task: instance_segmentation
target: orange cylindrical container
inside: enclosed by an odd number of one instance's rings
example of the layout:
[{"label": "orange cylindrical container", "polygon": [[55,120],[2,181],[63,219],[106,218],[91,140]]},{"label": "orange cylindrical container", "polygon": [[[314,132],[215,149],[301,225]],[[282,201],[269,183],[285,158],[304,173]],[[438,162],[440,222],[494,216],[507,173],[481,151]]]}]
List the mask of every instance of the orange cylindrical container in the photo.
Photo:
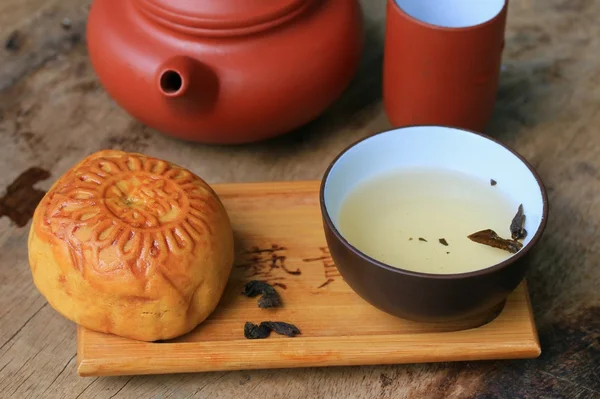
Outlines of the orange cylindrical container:
[{"label": "orange cylindrical container", "polygon": [[388,0],[385,42],[383,95],[386,113],[392,125],[401,126],[431,124],[457,127],[482,132],[491,118],[498,88],[508,4],[508,0],[487,0],[483,1],[461,0],[425,1],[419,0]]}]

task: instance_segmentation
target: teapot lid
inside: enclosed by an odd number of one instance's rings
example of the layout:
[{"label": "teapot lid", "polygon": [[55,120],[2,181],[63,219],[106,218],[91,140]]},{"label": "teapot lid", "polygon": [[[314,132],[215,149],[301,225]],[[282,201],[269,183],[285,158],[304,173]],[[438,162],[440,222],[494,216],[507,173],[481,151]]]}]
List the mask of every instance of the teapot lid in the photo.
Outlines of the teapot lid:
[{"label": "teapot lid", "polygon": [[267,28],[291,18],[306,8],[313,1],[307,0],[208,0],[203,1],[193,0],[138,0],[137,3],[142,7],[146,14],[159,22],[175,25],[188,31],[220,31],[243,30],[247,32]]}]

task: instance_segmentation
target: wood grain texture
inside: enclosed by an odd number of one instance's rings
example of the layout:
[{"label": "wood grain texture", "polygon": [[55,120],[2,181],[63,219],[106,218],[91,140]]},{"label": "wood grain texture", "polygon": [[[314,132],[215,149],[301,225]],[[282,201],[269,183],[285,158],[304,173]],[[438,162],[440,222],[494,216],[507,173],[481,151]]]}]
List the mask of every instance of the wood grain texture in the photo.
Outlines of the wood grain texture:
[{"label": "wood grain texture", "polygon": [[[598,264],[600,220],[600,133],[600,2],[592,0],[510,0],[504,64],[494,117],[486,132],[523,154],[536,167],[548,189],[551,206],[549,223],[527,278],[542,348],[538,359],[425,364],[241,371],[153,376],[80,378],[76,369],[76,328],[47,306],[33,286],[27,263],[26,241],[28,225],[21,228],[0,217],[0,398],[139,398],[382,398],[571,398],[588,399],[600,397],[600,271]],[[138,151],[174,161],[194,171],[211,183],[319,179],[331,159],[349,143],[389,127],[381,105],[381,73],[385,7],[384,1],[361,0],[367,24],[367,43],[360,71],[341,99],[318,120],[280,139],[241,147],[203,146],[172,140],[133,121],[115,105],[98,84],[87,59],[84,31],[89,0],[3,0],[0,9],[0,46],[17,29],[23,37],[22,47],[16,52],[0,48],[0,194],[23,172],[34,165],[49,171],[55,179],[83,157],[99,149],[110,148]],[[70,30],[60,26],[65,17],[73,21]],[[53,178],[35,185],[47,190]]]},{"label": "wood grain texture", "polygon": [[[327,252],[318,198],[319,181],[311,182],[213,185],[228,211],[237,241],[237,255],[233,273],[218,307],[210,317],[191,333],[168,342],[150,343],[131,340],[78,327],[78,373],[83,376],[153,374],[256,369],[388,364],[538,357],[540,350],[526,287],[522,285],[512,294],[500,315],[487,324],[488,314],[454,323],[425,324],[402,320],[379,311],[356,295],[339,274]],[[282,284],[286,289],[277,288],[283,300],[283,308],[259,309],[255,300],[241,295],[246,283],[255,279]],[[246,340],[242,329],[247,321],[257,324],[263,321],[282,321],[294,324],[301,330],[301,335],[293,338],[282,337],[275,334],[264,340]]]}]

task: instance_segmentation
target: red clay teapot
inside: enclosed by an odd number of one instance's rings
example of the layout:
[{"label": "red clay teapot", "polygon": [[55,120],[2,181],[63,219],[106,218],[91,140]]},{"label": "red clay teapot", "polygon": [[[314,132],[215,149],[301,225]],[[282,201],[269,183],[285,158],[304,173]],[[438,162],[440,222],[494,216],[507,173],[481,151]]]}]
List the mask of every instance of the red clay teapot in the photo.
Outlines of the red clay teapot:
[{"label": "red clay teapot", "polygon": [[360,5],[354,0],[95,0],[89,12],[87,34],[89,56],[97,76],[109,95],[125,110],[141,122],[159,131],[182,139],[207,143],[236,144],[262,140],[285,133],[314,119],[339,97],[352,79],[359,64],[363,43],[363,24]]}]

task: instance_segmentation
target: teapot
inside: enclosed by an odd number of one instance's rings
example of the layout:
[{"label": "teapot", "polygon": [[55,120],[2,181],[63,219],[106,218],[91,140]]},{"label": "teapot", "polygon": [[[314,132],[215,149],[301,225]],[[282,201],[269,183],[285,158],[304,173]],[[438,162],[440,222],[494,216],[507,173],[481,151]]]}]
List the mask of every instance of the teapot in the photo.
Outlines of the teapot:
[{"label": "teapot", "polygon": [[286,133],[314,119],[327,109],[346,89],[357,70],[362,55],[364,30],[360,4],[354,0],[95,0],[90,9],[86,34],[90,61],[100,83],[117,104],[138,121],[165,134],[184,140],[216,144],[241,144],[267,139]]}]

